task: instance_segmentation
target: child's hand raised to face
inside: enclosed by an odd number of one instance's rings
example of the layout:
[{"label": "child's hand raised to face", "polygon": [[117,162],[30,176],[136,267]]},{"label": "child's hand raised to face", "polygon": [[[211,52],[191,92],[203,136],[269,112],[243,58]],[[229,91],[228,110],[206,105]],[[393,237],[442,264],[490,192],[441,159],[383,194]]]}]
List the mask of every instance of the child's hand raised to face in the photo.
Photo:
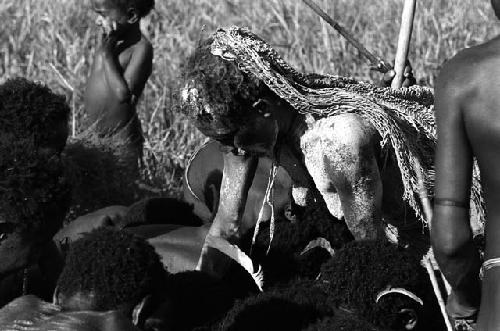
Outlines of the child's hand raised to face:
[{"label": "child's hand raised to face", "polygon": [[107,34],[103,34],[102,39],[101,46],[102,52],[112,54],[118,41],[118,39],[116,31],[111,31],[111,32]]}]

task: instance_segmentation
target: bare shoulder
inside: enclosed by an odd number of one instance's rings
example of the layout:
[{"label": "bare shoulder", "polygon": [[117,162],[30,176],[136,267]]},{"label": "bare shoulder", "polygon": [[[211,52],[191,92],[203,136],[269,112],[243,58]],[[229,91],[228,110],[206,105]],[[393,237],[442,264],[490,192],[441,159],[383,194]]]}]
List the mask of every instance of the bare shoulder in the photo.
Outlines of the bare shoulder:
[{"label": "bare shoulder", "polygon": [[439,96],[447,96],[450,94],[457,96],[461,95],[466,90],[470,89],[471,76],[475,74],[472,63],[473,57],[472,53],[475,53],[470,49],[464,49],[452,58],[445,62],[438,75],[436,86],[436,93],[439,100]]},{"label": "bare shoulder", "polygon": [[142,36],[139,42],[136,44],[134,52],[136,54],[147,59],[152,59],[153,57],[153,47],[150,41],[144,36]]},{"label": "bare shoulder", "polygon": [[469,109],[478,109],[478,105],[498,94],[497,92],[491,93],[492,88],[496,88],[492,78],[500,75],[500,42],[493,40],[480,45],[465,49],[460,52],[444,64],[439,74],[435,88],[436,100],[436,111],[439,119],[439,113],[443,114],[460,113]]}]

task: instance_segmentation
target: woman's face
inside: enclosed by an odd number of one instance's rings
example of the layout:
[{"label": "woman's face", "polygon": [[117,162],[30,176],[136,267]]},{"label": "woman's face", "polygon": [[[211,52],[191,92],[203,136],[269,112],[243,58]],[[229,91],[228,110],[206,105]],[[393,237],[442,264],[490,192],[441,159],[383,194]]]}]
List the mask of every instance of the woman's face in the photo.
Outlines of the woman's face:
[{"label": "woman's face", "polygon": [[279,129],[277,122],[270,113],[266,115],[256,113],[255,115],[251,115],[241,126],[234,138],[234,146],[241,149],[245,152],[259,156],[273,157]]}]

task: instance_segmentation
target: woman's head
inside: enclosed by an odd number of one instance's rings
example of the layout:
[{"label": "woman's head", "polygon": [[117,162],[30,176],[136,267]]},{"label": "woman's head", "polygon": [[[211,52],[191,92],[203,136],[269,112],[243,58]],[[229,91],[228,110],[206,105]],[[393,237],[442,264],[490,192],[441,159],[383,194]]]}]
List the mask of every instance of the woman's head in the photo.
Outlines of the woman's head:
[{"label": "woman's head", "polygon": [[236,64],[211,53],[212,38],[208,38],[200,43],[195,51],[187,60],[183,68],[183,84],[180,101],[182,110],[194,123],[200,131],[209,137],[219,141],[226,145],[242,149],[250,153],[265,154],[274,148],[278,132],[277,122],[272,113],[273,101],[276,97],[266,85],[253,76],[245,73],[238,68]]}]

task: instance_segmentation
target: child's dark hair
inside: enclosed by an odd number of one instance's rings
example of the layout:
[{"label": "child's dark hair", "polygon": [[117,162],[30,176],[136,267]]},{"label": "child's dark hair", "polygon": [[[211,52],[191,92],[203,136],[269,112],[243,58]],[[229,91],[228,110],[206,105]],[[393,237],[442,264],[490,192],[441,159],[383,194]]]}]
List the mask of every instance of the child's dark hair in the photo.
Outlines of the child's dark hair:
[{"label": "child's dark hair", "polygon": [[95,310],[111,310],[124,303],[136,303],[149,294],[159,294],[163,291],[167,274],[158,255],[150,244],[146,240],[124,231],[119,231],[104,227],[93,231],[71,244],[66,260],[66,264],[58,281],[59,291],[67,297],[80,293],[95,295]]},{"label": "child's dark hair", "polygon": [[155,1],[153,0],[110,0],[114,5],[126,11],[128,8],[133,7],[137,10],[139,15],[141,18],[147,16],[154,7],[155,5]]},{"label": "child's dark hair", "polygon": [[57,129],[68,123],[69,113],[70,109],[64,97],[53,93],[49,88],[42,84],[33,82],[23,78],[14,78],[8,80],[0,86],[0,129],[3,133],[7,131],[13,134],[14,139],[33,137],[37,147],[54,146],[60,153],[66,144],[67,132],[60,133]]},{"label": "child's dark hair", "polygon": [[268,91],[267,87],[256,78],[243,72],[233,63],[211,53],[212,38],[208,38],[201,41],[195,50],[187,59],[183,65],[181,77],[183,82],[180,104],[183,112],[194,122],[198,129],[208,136],[223,142],[232,141],[232,136],[238,128],[240,123],[244,123],[247,116],[253,111],[252,107],[262,96],[264,91]]},{"label": "child's dark hair", "polygon": [[11,134],[4,132],[0,132],[0,216],[10,222],[18,224],[22,230],[27,230],[37,232],[37,238],[43,238],[54,235],[61,225],[69,206],[70,188],[64,176],[64,167],[59,156],[53,155],[39,154],[33,137],[22,139],[17,139]]}]

